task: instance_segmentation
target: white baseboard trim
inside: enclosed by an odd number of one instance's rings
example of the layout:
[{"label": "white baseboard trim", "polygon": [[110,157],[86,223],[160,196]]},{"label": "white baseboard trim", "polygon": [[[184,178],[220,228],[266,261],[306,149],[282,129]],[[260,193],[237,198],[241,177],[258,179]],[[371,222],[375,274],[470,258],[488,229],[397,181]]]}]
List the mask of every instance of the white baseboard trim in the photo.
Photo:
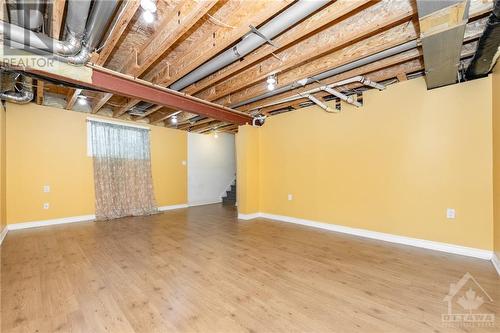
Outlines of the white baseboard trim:
[{"label": "white baseboard trim", "polygon": [[174,205],[162,206],[158,207],[158,211],[163,212],[161,211],[176,210],[174,209],[188,208],[188,204],[176,204],[178,205]]},{"label": "white baseboard trim", "polygon": [[206,205],[213,204],[221,203],[222,201],[222,199],[220,198],[218,199],[213,200],[199,201],[191,202],[188,204],[189,206],[190,207]]},{"label": "white baseboard trim", "polygon": [[8,232],[9,229],[7,225],[6,225],[0,233],[0,245],[1,245]]},{"label": "white baseboard trim", "polygon": [[262,217],[262,213],[258,213],[246,214],[238,213],[238,219],[245,220],[249,220],[254,219],[260,217]]},{"label": "white baseboard trim", "polygon": [[494,252],[492,255],[491,261],[497,272],[500,277],[500,260],[496,254]]},{"label": "white baseboard trim", "polygon": [[268,219],[297,224],[333,231],[368,238],[406,245],[428,249],[461,255],[487,260],[491,260],[493,253],[492,251],[468,247],[452,244],[414,238],[379,232],[363,229],[355,228],[303,219],[286,216],[264,213],[255,213],[251,214],[238,214],[238,218],[245,220],[251,219],[259,217]]},{"label": "white baseboard trim", "polygon": [[18,230],[22,229],[40,227],[53,225],[78,222],[91,221],[95,220],[95,215],[81,215],[83,216],[78,216],[63,218],[46,220],[26,222],[22,223],[8,224],[8,231],[14,230]]}]

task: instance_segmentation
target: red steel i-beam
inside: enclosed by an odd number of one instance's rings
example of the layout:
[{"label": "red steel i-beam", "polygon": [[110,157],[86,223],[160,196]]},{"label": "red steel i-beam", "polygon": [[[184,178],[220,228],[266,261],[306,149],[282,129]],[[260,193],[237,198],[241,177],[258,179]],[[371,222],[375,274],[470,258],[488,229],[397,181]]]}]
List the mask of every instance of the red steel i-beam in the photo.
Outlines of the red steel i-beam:
[{"label": "red steel i-beam", "polygon": [[131,98],[188,112],[212,118],[216,120],[242,125],[252,123],[252,116],[214,103],[209,102],[166,88],[155,85],[148,82],[105,69],[100,67],[92,67],[92,72],[91,83],[45,71],[38,69],[26,69],[26,71],[39,75],[57,80],[104,91],[110,93]]}]

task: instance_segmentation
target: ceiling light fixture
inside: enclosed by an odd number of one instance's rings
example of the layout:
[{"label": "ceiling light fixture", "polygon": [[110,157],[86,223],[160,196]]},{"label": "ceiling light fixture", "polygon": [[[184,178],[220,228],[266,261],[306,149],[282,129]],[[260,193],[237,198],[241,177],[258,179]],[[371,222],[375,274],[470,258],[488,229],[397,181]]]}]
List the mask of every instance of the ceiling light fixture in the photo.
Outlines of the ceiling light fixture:
[{"label": "ceiling light fixture", "polygon": [[277,78],[275,74],[269,75],[266,81],[268,85],[267,84],[267,89],[270,91],[274,90],[277,82]]},{"label": "ceiling light fixture", "polygon": [[177,124],[178,121],[177,116],[176,117],[175,115],[171,117],[171,123],[173,124]]},{"label": "ceiling light fixture", "polygon": [[214,135],[213,135],[216,140],[218,138],[218,134],[215,130],[214,132]]},{"label": "ceiling light fixture", "polygon": [[155,1],[151,0],[141,0],[141,4],[140,5],[142,9],[149,12],[154,13],[156,12],[157,8]]},{"label": "ceiling light fixture", "polygon": [[83,106],[84,105],[88,104],[87,103],[87,101],[86,96],[80,95],[77,100],[78,104]]},{"label": "ceiling light fixture", "polygon": [[144,11],[142,15],[143,20],[148,24],[150,24],[154,22],[155,17],[153,13],[149,11]]}]

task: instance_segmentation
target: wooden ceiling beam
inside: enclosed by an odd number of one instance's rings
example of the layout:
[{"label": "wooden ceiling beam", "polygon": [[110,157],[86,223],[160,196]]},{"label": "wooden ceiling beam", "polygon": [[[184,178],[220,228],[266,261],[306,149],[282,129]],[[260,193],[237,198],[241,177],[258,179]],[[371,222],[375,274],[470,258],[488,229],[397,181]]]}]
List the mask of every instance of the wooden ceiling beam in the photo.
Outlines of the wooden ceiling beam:
[{"label": "wooden ceiling beam", "polygon": [[282,34],[274,39],[273,42],[278,48],[268,44],[262,46],[254,52],[246,56],[237,63],[227,67],[188,87],[182,91],[190,94],[194,94],[258,62],[278,51],[290,46],[299,40],[321,29],[326,27],[338,19],[359,9],[368,3],[375,4],[375,2],[370,0],[339,0],[334,2],[330,5]]},{"label": "wooden ceiling beam", "polygon": [[113,111],[113,117],[119,117],[123,115],[125,113],[131,108],[137,104],[138,104],[136,99],[130,99],[126,104]]},{"label": "wooden ceiling beam", "polygon": [[79,95],[81,94],[82,90],[83,89],[70,89],[68,93],[68,95],[66,99],[67,100],[67,104],[65,108],[70,111],[73,107]]},{"label": "wooden ceiling beam", "polygon": [[64,14],[66,2],[66,0],[53,0],[52,3],[52,16],[50,20],[51,24],[51,33],[50,35],[52,38],[59,39],[61,34],[62,29],[62,25]]},{"label": "wooden ceiling beam", "polygon": [[191,0],[187,1],[181,1],[179,5],[174,12],[177,14],[173,19],[168,19],[168,22],[164,22],[157,32],[153,35],[149,43],[137,56],[137,66],[135,66],[135,59],[130,61],[127,65],[125,73],[138,77],[142,74],[169,49],[176,42],[204,16],[219,1],[215,0],[210,0],[196,1]]},{"label": "wooden ceiling beam", "polygon": [[[283,9],[293,1],[289,0],[282,0],[276,1],[258,0],[252,1],[244,2],[238,11],[228,17],[224,18],[224,23],[229,26],[235,26],[235,28],[222,27],[210,32],[210,36],[203,36],[201,43],[192,48],[186,55],[177,59],[169,65],[170,73],[170,77],[164,79],[160,75],[164,72],[165,68],[160,68],[155,71],[157,75],[151,75],[150,80],[156,83],[168,86],[187,74],[236,42],[250,30],[249,25],[258,26]],[[213,35],[215,38],[209,38]]]},{"label": "wooden ceiling beam", "polygon": [[37,80],[36,95],[36,102],[38,105],[42,105],[44,100],[44,81],[40,80]]},{"label": "wooden ceiling beam", "polygon": [[[192,0],[187,1],[181,1],[177,7],[168,15],[163,20],[155,34],[151,37],[149,43],[139,52],[134,56],[130,58],[129,62],[124,64],[120,70],[121,73],[129,74],[135,77],[139,77],[191,28],[219,1],[217,0],[206,0],[197,2]],[[104,105],[111,96],[103,94],[96,105]],[[136,105],[142,100],[135,99],[130,102],[129,107]]]},{"label": "wooden ceiling beam", "polygon": [[189,127],[189,131],[196,132],[201,130],[205,128],[211,128],[215,125],[221,122],[212,119],[211,121],[207,123],[197,124]]},{"label": "wooden ceiling beam", "polygon": [[173,110],[166,108],[165,108],[162,110],[157,112],[153,115],[149,117],[148,116],[149,122],[150,123],[152,124],[157,123],[163,121],[168,118],[175,114],[178,114],[179,112],[180,111]]},{"label": "wooden ceiling beam", "polygon": [[[198,97],[206,100],[213,101],[259,82],[263,83],[269,75],[283,72],[311,61],[339,49],[387,30],[404,22],[408,22],[415,14],[414,9],[409,1],[395,1],[380,2],[344,20],[328,29],[322,30],[317,34],[281,52],[275,53],[281,60],[271,57],[256,65],[251,67],[227,80],[220,83],[196,95]],[[277,82],[281,83],[279,74]]]},{"label": "wooden ceiling beam", "polygon": [[[331,69],[341,66],[377,53],[417,38],[417,32],[413,24],[403,24],[380,34],[358,42],[303,65],[297,67],[282,74],[279,79],[277,88],[291,84],[302,78],[310,77]],[[231,99],[227,98],[216,101],[220,104],[241,102],[253,97],[261,95],[267,92],[266,86],[262,84],[256,84],[243,90],[231,95]],[[247,104],[238,109],[243,110],[247,110]]]},{"label": "wooden ceiling beam", "polygon": [[166,125],[171,128],[176,128],[181,125],[189,121],[189,119],[196,117],[197,115],[192,113],[180,111],[177,111],[176,114],[177,118],[177,122],[178,123],[174,124],[171,123]]},{"label": "wooden ceiling beam", "polygon": [[145,111],[143,115],[136,116],[135,119],[141,119],[150,115],[158,111],[164,107],[160,105],[158,105],[150,107],[147,111]]},{"label": "wooden ceiling beam", "polygon": [[191,123],[185,124],[181,126],[178,126],[178,129],[187,129],[193,127],[191,126],[199,125],[214,121],[214,119],[210,118],[205,118],[205,119],[197,121],[196,123],[192,124]]},{"label": "wooden ceiling beam", "polygon": [[[294,82],[299,78],[309,77],[317,74],[325,70],[337,67],[350,62],[373,54],[405,41],[409,38],[416,38],[417,32],[413,26],[403,27],[390,29],[391,30],[352,45],[351,46],[318,59],[310,63],[296,68],[281,75],[280,86]],[[304,88],[299,89],[266,99],[242,106],[239,110],[245,111],[267,103],[267,101],[273,100],[294,94],[298,91],[305,91],[321,85],[332,83],[371,71],[375,68],[387,67],[395,62],[399,63],[408,60],[408,57],[414,58],[422,53],[415,49],[410,51],[369,64],[349,71],[324,80],[319,84],[315,83],[308,85]],[[267,91],[265,86],[259,85],[255,85],[246,89],[231,96],[234,103],[256,96],[261,95]],[[476,27],[475,29],[467,29],[465,37],[464,48],[470,49],[470,43],[474,41],[473,37],[477,37],[477,30],[481,28]],[[369,46],[369,49],[363,49],[364,45]],[[220,101],[221,105],[227,101]]]},{"label": "wooden ceiling beam", "polygon": [[115,48],[121,38],[127,27],[137,11],[140,5],[140,1],[136,0],[128,1],[124,4],[124,8],[121,10],[120,15],[118,19],[115,24],[114,28],[111,34],[107,39],[105,44],[103,48],[99,54],[99,56],[96,62],[96,65],[103,66]]}]

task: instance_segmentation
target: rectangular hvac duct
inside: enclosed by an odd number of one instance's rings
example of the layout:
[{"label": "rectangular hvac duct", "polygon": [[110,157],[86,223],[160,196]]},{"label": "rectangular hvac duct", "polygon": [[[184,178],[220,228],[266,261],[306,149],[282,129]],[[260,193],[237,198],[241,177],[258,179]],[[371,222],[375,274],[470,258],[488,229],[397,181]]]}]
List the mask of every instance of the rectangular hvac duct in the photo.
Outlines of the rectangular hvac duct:
[{"label": "rectangular hvac duct", "polygon": [[426,75],[427,88],[430,89],[456,83],[458,70],[460,62],[460,56],[466,24],[469,16],[469,12],[470,0],[440,0],[436,1],[422,0],[417,0],[417,4],[422,45]]}]

